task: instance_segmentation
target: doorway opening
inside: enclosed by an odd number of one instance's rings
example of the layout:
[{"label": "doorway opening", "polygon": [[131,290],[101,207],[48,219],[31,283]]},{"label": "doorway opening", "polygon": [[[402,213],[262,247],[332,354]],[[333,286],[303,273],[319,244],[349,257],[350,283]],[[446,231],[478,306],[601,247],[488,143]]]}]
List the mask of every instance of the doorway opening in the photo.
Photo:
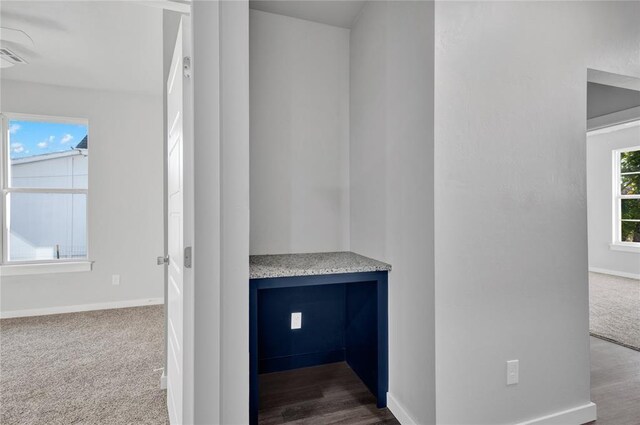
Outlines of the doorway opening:
[{"label": "doorway opening", "polygon": [[[638,407],[640,398],[636,397],[623,408],[617,403],[612,404],[611,400],[625,400],[624,394],[638,394],[640,380],[633,371],[640,359],[640,79],[589,69],[587,88],[587,186],[590,330],[591,337],[592,399],[598,406],[598,423],[621,418],[615,415],[628,415],[628,421],[640,415]],[[630,392],[628,388],[637,388]]]},{"label": "doorway opening", "polygon": [[[190,55],[190,6],[183,2],[2,1],[0,36],[2,143],[0,171],[0,215],[2,219],[0,261],[0,351],[0,423],[168,423],[190,422],[188,401],[191,394],[181,388],[191,382],[188,360],[180,361],[179,351],[190,351],[183,356],[191,359],[189,323],[189,306],[177,300],[191,296],[186,289],[177,294],[168,290],[176,278],[175,269],[183,263],[183,244],[190,241],[189,208],[178,208],[178,203],[191,201],[179,190],[192,184],[188,174],[191,146],[190,109],[181,107],[190,91],[184,64]],[[181,116],[167,124],[167,112]],[[168,274],[159,264],[173,265]],[[172,220],[183,210],[185,220]],[[183,50],[174,55],[177,39]],[[173,81],[170,91],[166,84],[170,74]],[[171,317],[169,334],[164,320]],[[179,235],[179,244],[170,243]],[[167,340],[172,342],[167,356]]]}]

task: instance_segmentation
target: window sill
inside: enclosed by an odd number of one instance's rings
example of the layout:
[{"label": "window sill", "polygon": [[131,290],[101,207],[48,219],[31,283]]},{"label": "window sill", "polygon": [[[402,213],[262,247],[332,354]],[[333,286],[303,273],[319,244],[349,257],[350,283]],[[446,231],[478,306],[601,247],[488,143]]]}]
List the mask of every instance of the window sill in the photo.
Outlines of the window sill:
[{"label": "window sill", "polygon": [[10,276],[32,275],[41,274],[60,273],[81,272],[92,271],[92,261],[75,261],[73,262],[45,263],[13,264],[3,265],[0,266],[0,277]]},{"label": "window sill", "polygon": [[640,253],[640,244],[630,244],[612,243],[614,244],[610,244],[610,249],[616,251],[620,251],[636,253]]}]

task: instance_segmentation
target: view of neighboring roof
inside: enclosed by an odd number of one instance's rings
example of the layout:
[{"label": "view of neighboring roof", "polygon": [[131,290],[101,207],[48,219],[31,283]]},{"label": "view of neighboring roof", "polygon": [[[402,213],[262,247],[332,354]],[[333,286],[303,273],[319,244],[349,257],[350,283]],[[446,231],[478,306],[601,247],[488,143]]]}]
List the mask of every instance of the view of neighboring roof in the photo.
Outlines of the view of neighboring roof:
[{"label": "view of neighboring roof", "polygon": [[11,161],[12,165],[24,164],[53,159],[81,155],[86,156],[88,152],[82,152],[81,150],[88,150],[88,137],[89,136],[85,135],[81,142],[74,148],[64,151],[44,153],[45,154],[34,155],[18,158],[12,158]]},{"label": "view of neighboring roof", "polygon": [[87,149],[88,147],[88,135],[85,135],[85,136],[81,141],[76,147],[75,149]]},{"label": "view of neighboring roof", "polygon": [[66,151],[55,152],[19,158],[10,159],[12,166],[15,165],[24,164],[55,159],[60,158],[75,156],[82,156],[86,157],[88,155],[79,149],[70,149]]}]

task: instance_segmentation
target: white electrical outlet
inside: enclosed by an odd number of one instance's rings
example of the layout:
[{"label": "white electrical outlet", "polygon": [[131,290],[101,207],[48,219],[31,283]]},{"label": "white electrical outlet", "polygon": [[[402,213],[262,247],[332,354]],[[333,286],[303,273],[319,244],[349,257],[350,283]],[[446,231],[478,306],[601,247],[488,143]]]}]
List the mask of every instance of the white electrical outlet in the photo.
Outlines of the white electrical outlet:
[{"label": "white electrical outlet", "polygon": [[300,312],[294,312],[292,313],[291,314],[291,329],[301,329],[302,325],[302,313]]},{"label": "white electrical outlet", "polygon": [[519,360],[511,360],[507,362],[507,385],[515,385],[519,383]]},{"label": "white electrical outlet", "polygon": [[112,285],[120,285],[120,276],[119,274],[116,274],[112,275]]}]

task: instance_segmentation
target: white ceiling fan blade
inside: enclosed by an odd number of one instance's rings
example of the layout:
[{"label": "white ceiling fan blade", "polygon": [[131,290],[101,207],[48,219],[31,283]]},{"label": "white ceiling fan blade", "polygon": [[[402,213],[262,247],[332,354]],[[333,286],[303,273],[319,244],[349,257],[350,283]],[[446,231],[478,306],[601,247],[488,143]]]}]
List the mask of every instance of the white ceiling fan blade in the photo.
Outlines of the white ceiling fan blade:
[{"label": "white ceiling fan blade", "polygon": [[14,43],[31,48],[35,46],[32,38],[28,34],[21,30],[10,28],[0,27],[0,42],[9,42]]},{"label": "white ceiling fan blade", "polygon": [[5,47],[0,47],[0,56],[3,60],[11,63],[15,65],[21,64],[27,64],[28,62],[18,55],[13,51],[12,50]]},{"label": "white ceiling fan blade", "polygon": [[0,58],[0,69],[13,67],[14,65],[13,63],[8,61],[1,57]]}]

